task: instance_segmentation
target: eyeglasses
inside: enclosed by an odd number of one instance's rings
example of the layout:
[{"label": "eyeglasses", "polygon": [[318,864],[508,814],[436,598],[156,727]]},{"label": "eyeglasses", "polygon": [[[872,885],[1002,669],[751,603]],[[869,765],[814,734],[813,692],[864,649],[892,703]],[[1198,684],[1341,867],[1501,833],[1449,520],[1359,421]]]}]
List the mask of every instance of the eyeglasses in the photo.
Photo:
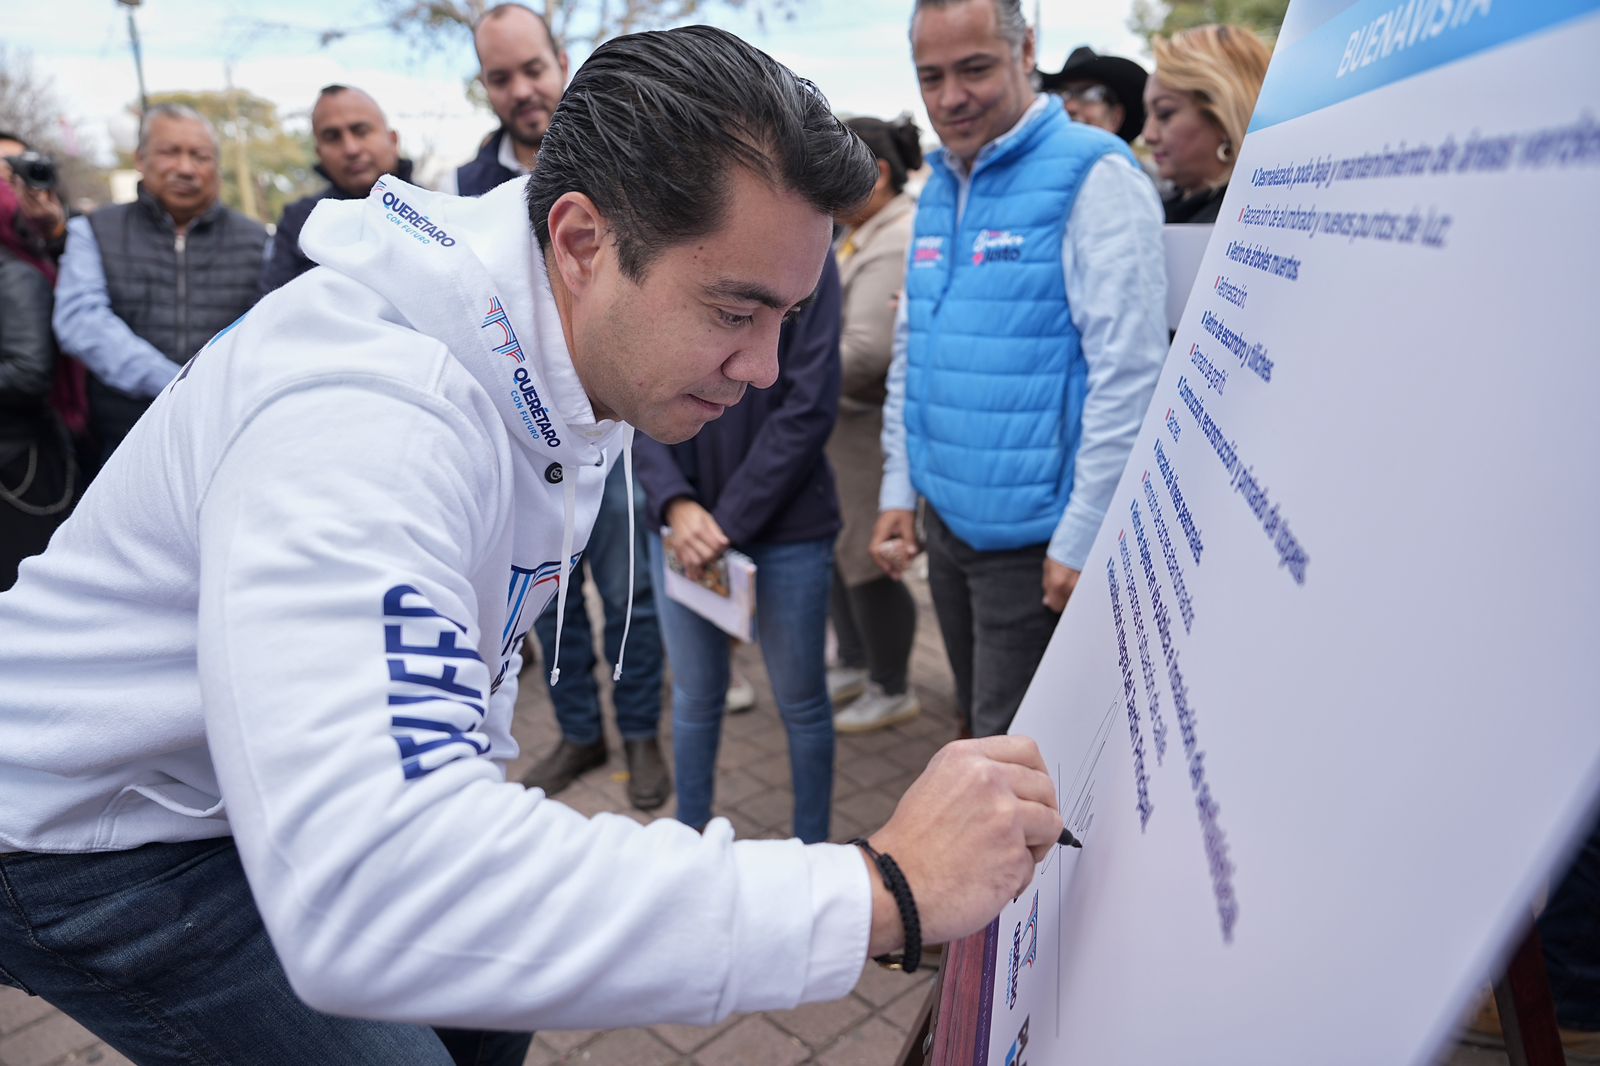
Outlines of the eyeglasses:
[{"label": "eyeglasses", "polygon": [[1103,85],[1088,85],[1075,88],[1063,88],[1056,91],[1064,100],[1081,103],[1098,103],[1113,106],[1118,105],[1118,99]]}]

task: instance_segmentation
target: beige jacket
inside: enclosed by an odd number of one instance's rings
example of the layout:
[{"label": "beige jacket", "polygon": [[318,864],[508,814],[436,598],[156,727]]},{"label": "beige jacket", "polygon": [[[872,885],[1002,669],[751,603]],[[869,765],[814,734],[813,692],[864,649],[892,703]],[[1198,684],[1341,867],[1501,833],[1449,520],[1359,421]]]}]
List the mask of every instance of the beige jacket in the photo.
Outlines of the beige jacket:
[{"label": "beige jacket", "polygon": [[837,569],[847,586],[863,583],[883,575],[866,552],[878,512],[878,497],[882,468],[880,439],[886,375],[891,360],[895,304],[902,290],[915,213],[915,202],[903,192],[856,230],[846,233],[839,247],[853,242],[856,251],[840,261],[843,302],[841,342],[842,384],[839,417],[826,451],[836,473],[843,523],[836,550]]}]

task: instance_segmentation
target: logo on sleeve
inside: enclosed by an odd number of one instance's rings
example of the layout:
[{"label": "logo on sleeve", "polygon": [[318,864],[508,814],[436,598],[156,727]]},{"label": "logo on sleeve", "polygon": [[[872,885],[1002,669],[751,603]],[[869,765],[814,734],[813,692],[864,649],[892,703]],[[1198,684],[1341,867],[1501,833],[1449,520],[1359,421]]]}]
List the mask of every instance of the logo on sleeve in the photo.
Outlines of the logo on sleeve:
[{"label": "logo on sleeve", "polygon": [[390,588],[383,597],[384,643],[389,680],[390,733],[397,745],[403,773],[407,780],[420,778],[452,760],[488,754],[489,740],[481,729],[486,711],[486,666],[469,640],[467,627],[438,611],[417,587],[402,584]]}]

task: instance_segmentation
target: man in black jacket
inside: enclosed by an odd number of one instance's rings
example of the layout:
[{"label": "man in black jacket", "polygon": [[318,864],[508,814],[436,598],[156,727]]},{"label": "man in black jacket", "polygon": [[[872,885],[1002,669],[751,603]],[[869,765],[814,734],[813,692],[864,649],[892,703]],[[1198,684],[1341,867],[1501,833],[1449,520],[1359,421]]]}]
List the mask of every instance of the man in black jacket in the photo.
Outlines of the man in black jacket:
[{"label": "man in black jacket", "polygon": [[267,233],[261,224],[221,204],[217,137],[208,120],[190,108],[165,104],[152,107],[147,114],[136,156],[142,177],[136,202],[105,207],[86,217],[71,219],[57,287],[53,326],[62,351],[79,358],[91,372],[88,388],[91,429],[99,441],[102,461],[117,447],[156,395],[177,375],[183,364],[215,334],[256,303]]},{"label": "man in black jacket", "polygon": [[318,162],[316,171],[330,182],[324,190],[287,205],[279,222],[262,275],[262,293],[273,291],[316,265],[299,248],[299,235],[315,204],[326,198],[352,199],[366,197],[377,178],[390,173],[409,182],[413,163],[399,155],[397,135],[389,126],[382,110],[372,97],[360,89],[332,83],[321,90],[312,111],[312,130]]},{"label": "man in black jacket", "polygon": [[446,176],[440,191],[474,197],[532,170],[541,143],[568,79],[568,56],[556,42],[544,18],[520,4],[506,3],[489,8],[475,28],[474,41],[480,64],[480,80],[501,127],[484,141],[476,158]]}]

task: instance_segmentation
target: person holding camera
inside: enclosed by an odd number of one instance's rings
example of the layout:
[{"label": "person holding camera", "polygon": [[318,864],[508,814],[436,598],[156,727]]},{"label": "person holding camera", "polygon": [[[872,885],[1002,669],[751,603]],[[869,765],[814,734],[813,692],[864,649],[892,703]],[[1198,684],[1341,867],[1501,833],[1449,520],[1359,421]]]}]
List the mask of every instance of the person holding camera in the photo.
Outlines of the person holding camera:
[{"label": "person holding camera", "polygon": [[[0,592],[14,585],[21,560],[43,551],[55,529],[67,517],[76,493],[76,469],[66,431],[49,402],[57,355],[50,329],[51,294],[49,277],[34,264],[22,259],[7,245],[0,245]],[[8,213],[15,210],[8,186],[0,186],[0,223],[9,222]]]},{"label": "person holding camera", "polygon": [[99,443],[102,464],[123,439],[156,395],[176,377],[182,365],[222,328],[235,321],[257,301],[267,235],[263,225],[221,204],[217,136],[207,119],[189,107],[167,104],[151,107],[145,117],[136,156],[142,178],[136,202],[108,206],[70,222],[52,323],[62,351],[81,359],[91,372],[88,390],[91,427]]},{"label": "person holding camera", "polygon": [[0,591],[13,586],[22,560],[43,550],[54,531],[70,511],[78,481],[72,444],[62,420],[52,405],[61,369],[50,325],[56,269],[66,217],[56,190],[55,164],[15,135],[0,132]]},{"label": "person holding camera", "polygon": [[48,156],[33,150],[27,141],[12,132],[0,132],[0,180],[10,184],[17,202],[15,214],[7,226],[33,254],[58,262],[66,241],[67,213],[57,190],[58,172],[54,161]]}]

